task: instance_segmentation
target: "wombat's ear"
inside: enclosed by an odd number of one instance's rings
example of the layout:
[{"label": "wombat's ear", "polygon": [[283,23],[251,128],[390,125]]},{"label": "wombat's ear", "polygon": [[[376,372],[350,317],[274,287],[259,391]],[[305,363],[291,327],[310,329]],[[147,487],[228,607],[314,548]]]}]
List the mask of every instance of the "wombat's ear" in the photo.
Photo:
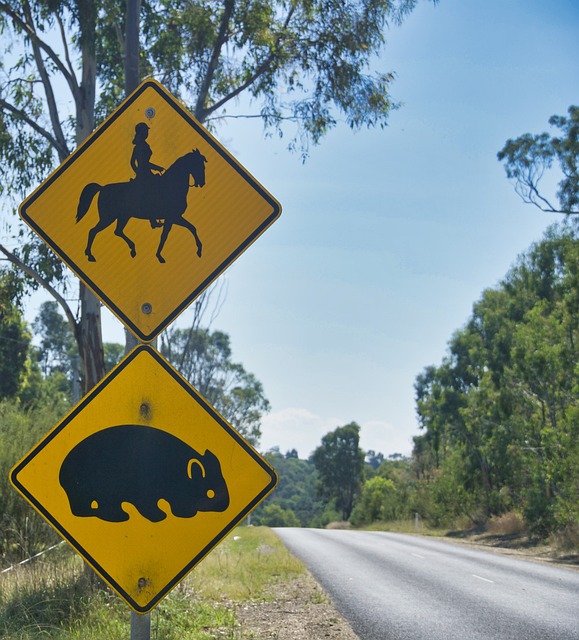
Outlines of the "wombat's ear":
[{"label": "wombat's ear", "polygon": [[207,475],[204,467],[200,460],[193,458],[188,462],[187,473],[188,477],[192,480],[192,470],[194,465],[198,465],[201,470],[202,475],[203,479]]}]

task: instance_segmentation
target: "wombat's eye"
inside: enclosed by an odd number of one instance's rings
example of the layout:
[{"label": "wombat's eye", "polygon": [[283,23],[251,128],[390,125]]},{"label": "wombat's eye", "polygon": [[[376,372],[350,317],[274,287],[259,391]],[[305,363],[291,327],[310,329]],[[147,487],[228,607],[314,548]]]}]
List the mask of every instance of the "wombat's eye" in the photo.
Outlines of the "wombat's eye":
[{"label": "wombat's eye", "polygon": [[215,497],[215,493],[214,490],[210,489],[206,492],[207,498],[211,499]]}]

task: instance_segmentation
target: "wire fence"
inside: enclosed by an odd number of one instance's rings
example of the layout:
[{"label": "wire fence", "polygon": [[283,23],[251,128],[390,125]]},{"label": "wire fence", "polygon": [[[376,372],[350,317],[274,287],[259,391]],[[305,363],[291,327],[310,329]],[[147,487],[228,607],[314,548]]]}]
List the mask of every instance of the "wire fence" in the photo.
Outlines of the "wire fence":
[{"label": "wire fence", "polygon": [[4,574],[13,570],[16,568],[21,566],[57,548],[65,542],[64,539],[58,543],[30,557],[18,563],[11,566],[0,571],[0,575]]}]

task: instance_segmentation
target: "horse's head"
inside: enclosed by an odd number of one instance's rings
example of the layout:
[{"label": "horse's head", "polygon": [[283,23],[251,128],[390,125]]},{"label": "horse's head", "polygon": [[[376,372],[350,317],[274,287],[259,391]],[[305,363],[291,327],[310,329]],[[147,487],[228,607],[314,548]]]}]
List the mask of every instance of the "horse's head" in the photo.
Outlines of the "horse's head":
[{"label": "horse's head", "polygon": [[207,161],[205,157],[201,153],[198,148],[187,154],[187,155],[190,160],[188,167],[190,174],[194,180],[194,187],[203,187],[205,184],[205,164]]}]

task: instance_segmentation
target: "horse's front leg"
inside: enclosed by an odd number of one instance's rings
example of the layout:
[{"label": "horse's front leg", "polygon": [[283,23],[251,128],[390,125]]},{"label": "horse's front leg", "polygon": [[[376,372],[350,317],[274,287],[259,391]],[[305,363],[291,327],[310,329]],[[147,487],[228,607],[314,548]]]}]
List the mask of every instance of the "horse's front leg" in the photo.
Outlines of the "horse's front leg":
[{"label": "horse's front leg", "polygon": [[200,258],[202,254],[202,244],[200,239],[197,233],[195,226],[188,221],[181,217],[175,221],[175,224],[179,225],[189,230],[193,235],[195,239],[197,248],[197,254]]},{"label": "horse's front leg", "polygon": [[161,253],[173,224],[170,220],[166,220],[163,226],[163,230],[161,236],[160,242],[157,250],[156,255],[160,263],[166,263],[165,259],[162,257]]},{"label": "horse's front leg", "polygon": [[87,245],[85,250],[85,254],[90,262],[95,262],[96,259],[92,253],[92,246],[96,235],[110,225],[111,221],[100,219],[99,220],[96,225],[89,231]]},{"label": "horse's front leg", "polygon": [[124,233],[124,228],[128,221],[128,217],[126,218],[119,218],[114,233],[125,241],[129,247],[131,256],[133,259],[136,255],[136,248],[134,243]]}]

